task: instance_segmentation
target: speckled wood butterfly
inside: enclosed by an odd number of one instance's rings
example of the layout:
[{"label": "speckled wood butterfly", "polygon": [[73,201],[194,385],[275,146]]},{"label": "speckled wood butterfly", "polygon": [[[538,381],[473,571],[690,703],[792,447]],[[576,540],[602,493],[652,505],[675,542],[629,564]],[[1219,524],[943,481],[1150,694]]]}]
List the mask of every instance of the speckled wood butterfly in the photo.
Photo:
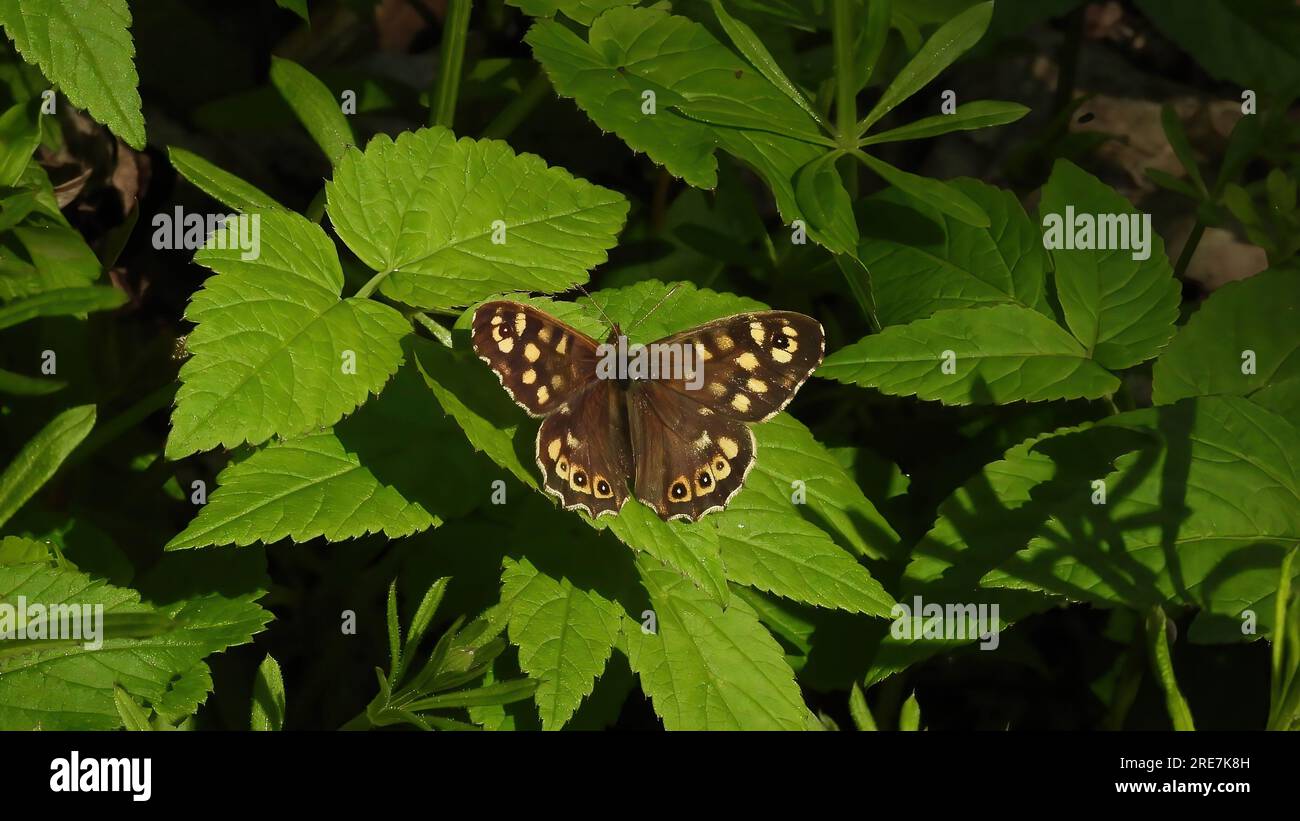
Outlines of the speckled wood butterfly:
[{"label": "speckled wood butterfly", "polygon": [[634,366],[616,370],[604,367],[611,352],[629,349],[616,322],[604,345],[534,307],[513,301],[492,301],[479,306],[472,321],[472,342],[477,355],[493,369],[511,398],[533,417],[543,418],[536,438],[536,456],[546,492],[559,498],[566,509],[579,509],[593,516],[618,513],[628,496],[629,481],[637,498],[664,519],[694,520],[723,508],[740,489],[756,459],[756,441],[747,424],[767,420],[782,410],[822,361],[825,337],[818,321],[796,312],[768,311],[739,314],[710,322],[650,344],[649,352],[680,352],[679,368],[665,368],[659,373]]}]

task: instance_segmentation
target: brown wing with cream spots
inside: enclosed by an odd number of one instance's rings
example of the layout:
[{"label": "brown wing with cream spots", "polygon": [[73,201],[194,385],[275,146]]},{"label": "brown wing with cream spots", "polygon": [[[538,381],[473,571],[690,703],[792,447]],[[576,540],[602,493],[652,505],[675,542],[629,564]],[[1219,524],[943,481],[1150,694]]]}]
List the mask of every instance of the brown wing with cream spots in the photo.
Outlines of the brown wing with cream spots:
[{"label": "brown wing with cream spots", "polygon": [[580,509],[594,517],[618,512],[628,497],[628,480],[631,476],[632,462],[623,392],[613,381],[600,381],[558,411],[546,417],[539,427],[536,444],[537,462],[541,471],[546,492],[560,499],[565,509]]},{"label": "brown wing with cream spots", "polygon": [[717,414],[703,415],[697,411],[703,406],[675,391],[663,382],[637,382],[628,395],[628,424],[635,463],[634,491],[637,499],[650,507],[664,520],[682,518],[693,522],[708,513],[722,509],[741,488],[755,459],[757,445],[746,423]]},{"label": "brown wing with cream spots", "polygon": [[512,399],[534,417],[542,417],[555,412],[596,383],[595,366],[597,343],[588,336],[529,305],[511,301],[496,301],[483,304],[475,311],[472,327],[472,343],[477,356],[491,366]]},{"label": "brown wing with cream spots", "polygon": [[800,387],[821,363],[824,352],[824,333],[818,321],[800,313],[784,311],[763,311],[726,317],[660,340],[658,344],[690,344],[703,362],[703,378],[695,377],[688,367],[682,379],[659,380],[659,384],[690,397],[698,404],[696,412],[704,416],[720,415],[748,422],[762,421],[775,415],[788,404]]}]

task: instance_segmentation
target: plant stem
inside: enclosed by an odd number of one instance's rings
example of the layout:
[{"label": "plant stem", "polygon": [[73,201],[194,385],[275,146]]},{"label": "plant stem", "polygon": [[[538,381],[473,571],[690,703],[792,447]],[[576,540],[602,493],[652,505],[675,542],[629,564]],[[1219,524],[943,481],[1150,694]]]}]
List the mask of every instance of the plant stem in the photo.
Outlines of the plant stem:
[{"label": "plant stem", "polygon": [[533,79],[528,82],[517,96],[499,112],[497,116],[487,125],[482,134],[483,138],[503,139],[513,132],[546,97],[550,87],[549,81],[544,71],[540,69]]},{"label": "plant stem", "polygon": [[847,149],[855,146],[856,112],[856,97],[854,85],[853,32],[851,0],[832,0],[832,31],[835,62],[836,138],[840,147]]},{"label": "plant stem", "polygon": [[1167,631],[1167,618],[1162,608],[1157,605],[1150,610],[1146,618],[1147,641],[1149,657],[1158,681],[1165,693],[1167,709],[1175,731],[1190,731],[1195,729],[1190,709],[1178,686],[1173,669]]},{"label": "plant stem", "polygon": [[1174,275],[1176,279],[1182,279],[1199,244],[1206,229],[1206,226],[1198,217],[1185,243],[1174,268]]},{"label": "plant stem", "polygon": [[378,287],[392,272],[391,269],[377,273],[366,282],[355,294],[355,298],[369,298]]},{"label": "plant stem", "polygon": [[464,55],[473,0],[448,0],[447,12],[442,35],[436,92],[430,110],[430,125],[452,128],[464,59]]}]

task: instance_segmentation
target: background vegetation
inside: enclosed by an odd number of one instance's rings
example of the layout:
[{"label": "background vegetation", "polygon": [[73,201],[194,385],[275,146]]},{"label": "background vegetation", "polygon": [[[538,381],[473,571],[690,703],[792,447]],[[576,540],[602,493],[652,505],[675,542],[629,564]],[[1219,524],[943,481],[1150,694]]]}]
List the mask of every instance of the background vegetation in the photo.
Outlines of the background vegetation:
[{"label": "background vegetation", "polygon": [[[0,451],[0,598],[104,604],[111,638],[93,654],[72,643],[0,642],[0,728],[837,728],[1292,728],[1300,705],[1300,608],[1291,592],[1300,537],[1298,239],[1300,8],[1288,0],[996,0],[509,0],[284,0],[241,3],[103,0],[0,0]],[[642,341],[760,304],[807,312],[826,327],[828,360],[786,413],[758,427],[759,464],[728,510],[694,525],[666,524],[635,502],[601,525],[557,509],[537,490],[532,425],[467,349],[467,307],[514,290],[595,335],[601,311],[625,323],[681,284],[637,334]],[[1152,214],[1156,235],[1149,260],[1104,250],[1046,251],[1042,215],[1075,212]],[[890,610],[917,597],[936,603],[996,604],[1007,627],[993,653],[969,641],[893,637]],[[175,210],[259,216],[261,254],[161,247],[158,221]]]}]

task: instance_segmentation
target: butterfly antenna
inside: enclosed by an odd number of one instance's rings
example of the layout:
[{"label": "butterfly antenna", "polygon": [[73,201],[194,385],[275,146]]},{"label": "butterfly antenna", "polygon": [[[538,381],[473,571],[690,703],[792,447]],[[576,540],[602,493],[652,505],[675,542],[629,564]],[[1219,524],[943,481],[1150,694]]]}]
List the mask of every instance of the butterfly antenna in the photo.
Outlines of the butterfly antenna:
[{"label": "butterfly antenna", "polygon": [[656,304],[638,319],[628,328],[628,332],[647,319],[664,304],[667,299],[681,287],[681,282],[672,286]]},{"label": "butterfly antenna", "polygon": [[580,283],[575,286],[589,301],[597,310],[609,328],[615,327],[615,324],[605,312],[599,303],[594,300],[589,292]]}]

